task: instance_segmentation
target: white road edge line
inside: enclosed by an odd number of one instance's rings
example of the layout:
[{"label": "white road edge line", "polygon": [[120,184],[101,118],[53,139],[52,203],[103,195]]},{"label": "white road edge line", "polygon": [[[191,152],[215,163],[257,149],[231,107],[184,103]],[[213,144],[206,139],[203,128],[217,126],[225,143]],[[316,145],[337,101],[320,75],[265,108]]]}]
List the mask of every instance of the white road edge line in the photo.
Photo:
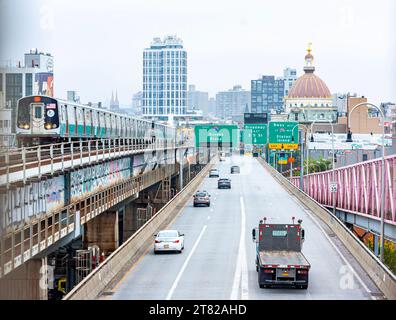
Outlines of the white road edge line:
[{"label": "white road edge line", "polygon": [[174,292],[183,273],[186,267],[201,239],[207,227],[205,224],[199,235],[190,252],[182,267],[177,276],[166,298],[166,300],[170,300]]},{"label": "white road edge line", "polygon": [[244,203],[242,195],[240,198],[241,212],[241,230],[237,261],[233,284],[230,299],[233,300],[238,300],[238,294],[239,288],[241,285],[241,300],[248,300],[248,276],[246,256],[245,238],[246,218]]},{"label": "white road edge line", "polygon": [[354,269],[350,264],[345,257],[333,242],[319,223],[316,219],[307,209],[303,208],[303,209],[311,218],[314,222],[319,228],[336,251],[344,262],[347,265],[354,275],[358,280],[367,293],[369,293],[372,300],[376,300],[375,299],[371,294],[372,293]]}]

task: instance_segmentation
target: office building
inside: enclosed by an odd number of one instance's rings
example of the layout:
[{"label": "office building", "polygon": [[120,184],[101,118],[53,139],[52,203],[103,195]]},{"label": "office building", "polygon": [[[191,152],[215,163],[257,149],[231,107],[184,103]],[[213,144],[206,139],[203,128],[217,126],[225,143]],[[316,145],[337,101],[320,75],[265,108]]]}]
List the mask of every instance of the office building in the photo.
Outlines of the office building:
[{"label": "office building", "polygon": [[15,136],[12,132],[12,124],[11,126],[12,120],[12,109],[8,108],[5,108],[2,97],[3,93],[1,91],[0,94],[0,150],[3,149],[13,146],[15,139],[14,141]]},{"label": "office building", "polygon": [[10,61],[0,66],[0,92],[1,104],[7,108],[11,109],[11,122],[12,132],[15,133],[16,111],[17,101],[24,96],[35,95],[42,95],[53,96],[53,57],[48,53],[39,52],[35,49],[24,55],[24,64],[20,61],[14,62]]},{"label": "office building", "polygon": [[80,103],[80,97],[78,96],[76,91],[67,91],[67,100],[70,101],[77,103]]},{"label": "office building", "polygon": [[175,117],[185,116],[187,109],[187,53],[183,46],[183,41],[175,36],[167,36],[162,40],[159,38],[154,38],[149,48],[146,48],[143,53],[143,116],[152,118],[155,117],[165,120]]},{"label": "office building", "polygon": [[293,86],[297,79],[297,73],[296,69],[291,68],[287,67],[289,68],[284,69],[283,73],[283,77],[281,78],[280,79],[284,81],[284,96],[287,96],[292,86]]},{"label": "office building", "polygon": [[240,85],[236,85],[231,89],[227,91],[220,92],[216,94],[216,116],[223,119],[231,119],[235,116],[242,116],[247,105],[250,110],[249,103],[250,105],[250,91],[245,91]]},{"label": "office building", "polygon": [[207,92],[197,91],[195,85],[189,85],[189,89],[187,94],[188,98],[188,102],[187,107],[188,105],[188,110],[192,111],[193,110],[201,110],[203,115],[207,115],[209,110],[208,109],[208,94]]},{"label": "office building", "polygon": [[256,113],[269,112],[273,110],[278,112],[283,110],[283,101],[285,89],[285,81],[282,79],[275,79],[275,77],[271,75],[272,76],[263,76],[259,79],[251,81],[251,112]]}]

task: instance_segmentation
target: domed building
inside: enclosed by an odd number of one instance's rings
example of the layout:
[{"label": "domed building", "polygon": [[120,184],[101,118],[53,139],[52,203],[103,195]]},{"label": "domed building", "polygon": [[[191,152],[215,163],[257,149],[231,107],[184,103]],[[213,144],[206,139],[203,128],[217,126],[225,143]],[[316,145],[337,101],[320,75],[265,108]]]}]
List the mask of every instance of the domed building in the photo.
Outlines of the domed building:
[{"label": "domed building", "polygon": [[310,123],[314,121],[319,122],[337,121],[337,108],[333,106],[331,93],[325,82],[315,74],[314,58],[311,52],[311,47],[309,46],[307,50],[308,52],[305,57],[304,75],[298,78],[285,98],[285,110],[288,115],[288,120],[306,123]]}]

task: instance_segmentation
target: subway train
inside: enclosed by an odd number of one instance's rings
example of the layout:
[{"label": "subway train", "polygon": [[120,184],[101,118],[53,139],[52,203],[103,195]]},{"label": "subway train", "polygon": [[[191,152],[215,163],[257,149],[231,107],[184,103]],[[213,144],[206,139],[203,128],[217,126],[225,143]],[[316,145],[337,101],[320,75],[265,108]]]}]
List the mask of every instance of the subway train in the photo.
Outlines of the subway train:
[{"label": "subway train", "polygon": [[18,100],[17,107],[16,135],[19,146],[29,146],[41,144],[47,144],[68,141],[76,141],[93,139],[100,139],[123,138],[133,139],[135,143],[150,143],[157,139],[176,139],[176,128],[170,126],[109,111],[105,109],[97,108],[68,101],[45,96],[28,96]]}]

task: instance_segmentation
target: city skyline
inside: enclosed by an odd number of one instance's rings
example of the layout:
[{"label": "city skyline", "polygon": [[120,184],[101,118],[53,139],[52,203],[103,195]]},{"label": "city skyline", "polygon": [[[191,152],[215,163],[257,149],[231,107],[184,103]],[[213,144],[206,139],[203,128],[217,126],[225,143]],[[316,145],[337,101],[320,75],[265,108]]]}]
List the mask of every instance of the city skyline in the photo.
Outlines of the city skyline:
[{"label": "city skyline", "polygon": [[[318,4],[314,1],[284,2],[288,9],[283,11],[280,4],[267,4],[251,0],[242,12],[237,2],[227,2],[227,15],[223,14],[224,1],[209,5],[211,10],[205,10],[209,3],[203,2],[186,4],[180,1],[174,1],[174,8],[157,1],[134,3],[118,0],[111,4],[112,15],[108,15],[110,2],[94,6],[91,0],[82,2],[35,0],[30,2],[1,0],[2,27],[0,33],[0,60],[22,60],[24,53],[33,48],[53,54],[55,76],[54,87],[56,97],[66,97],[67,90],[74,89],[79,92],[82,102],[107,100],[113,88],[118,88],[120,104],[130,104],[132,94],[142,90],[142,53],[153,37],[174,34],[183,39],[184,46],[189,55],[188,84],[195,84],[200,91],[208,92],[210,97],[237,84],[249,90],[251,80],[264,75],[281,75],[284,67],[296,68],[298,77],[302,75],[303,56],[308,42],[312,42],[317,70],[332,92],[356,92],[367,97],[374,103],[396,100],[396,86],[395,59],[392,55],[395,45],[391,14],[394,5],[393,1],[381,0],[381,4],[354,0]],[[28,19],[23,28],[18,27],[17,19],[28,12],[39,15],[42,19]],[[148,15],[157,22],[141,28],[143,18]],[[165,11],[168,18],[160,18]],[[9,20],[13,15],[15,22]],[[21,41],[13,41],[17,37]]]}]

